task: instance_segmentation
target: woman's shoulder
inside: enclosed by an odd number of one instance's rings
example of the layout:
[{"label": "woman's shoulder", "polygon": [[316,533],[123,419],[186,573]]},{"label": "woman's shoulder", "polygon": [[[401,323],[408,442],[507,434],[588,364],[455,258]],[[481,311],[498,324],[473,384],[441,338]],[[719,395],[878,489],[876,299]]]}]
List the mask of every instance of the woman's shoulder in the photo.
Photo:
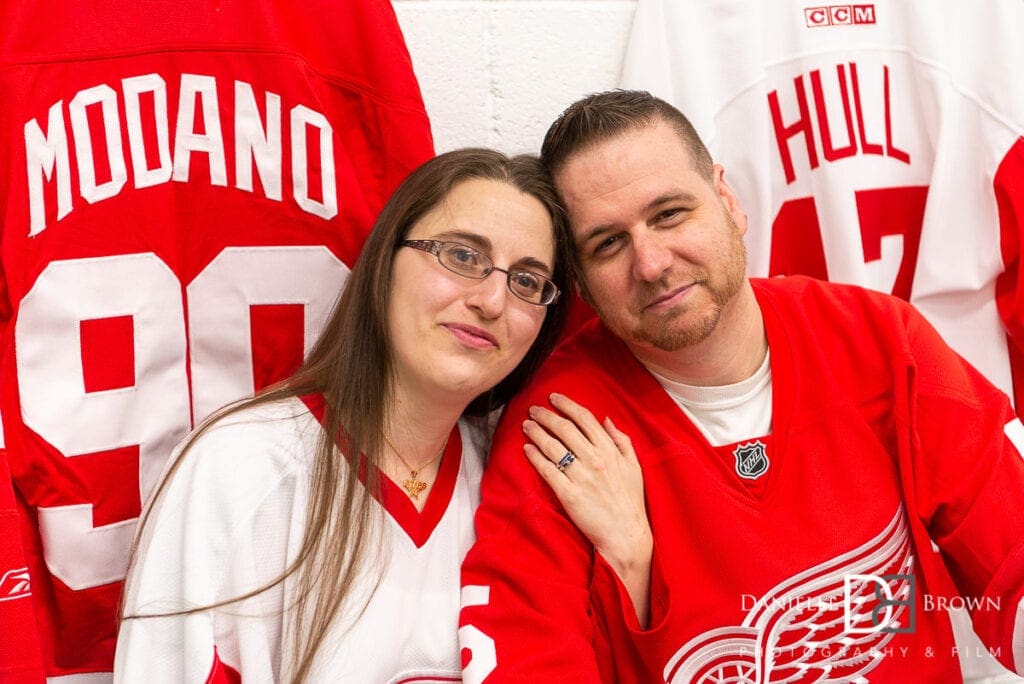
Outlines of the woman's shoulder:
[{"label": "woman's shoulder", "polygon": [[172,611],[183,605],[202,605],[245,593],[259,584],[248,571],[238,575],[238,567],[270,568],[271,577],[282,569],[295,530],[300,529],[305,519],[309,477],[300,457],[316,437],[308,438],[310,417],[301,401],[288,399],[279,401],[239,405],[215,415],[178,446],[172,458],[173,469],[167,473],[158,493],[152,498],[138,544],[138,562],[133,572],[135,589],[131,589],[125,604],[142,612],[160,612],[153,602],[168,602]]},{"label": "woman's shoulder", "polygon": [[311,422],[315,427],[316,421],[305,404],[298,396],[271,400],[249,399],[235,405],[229,405],[206,421],[208,429],[215,430],[242,431],[262,434],[266,436],[284,435],[296,429],[305,429]]},{"label": "woman's shoulder", "polygon": [[501,411],[499,410],[482,417],[470,417],[464,416],[460,418],[457,425],[462,447],[461,457],[463,465],[462,470],[471,482],[479,482],[491,444],[494,428]]},{"label": "woman's shoulder", "polygon": [[206,472],[211,476],[220,476],[228,479],[261,475],[272,478],[287,471],[307,469],[320,432],[319,424],[302,402],[295,397],[265,402],[245,403],[216,415],[200,427],[178,447],[187,449],[183,464]]}]

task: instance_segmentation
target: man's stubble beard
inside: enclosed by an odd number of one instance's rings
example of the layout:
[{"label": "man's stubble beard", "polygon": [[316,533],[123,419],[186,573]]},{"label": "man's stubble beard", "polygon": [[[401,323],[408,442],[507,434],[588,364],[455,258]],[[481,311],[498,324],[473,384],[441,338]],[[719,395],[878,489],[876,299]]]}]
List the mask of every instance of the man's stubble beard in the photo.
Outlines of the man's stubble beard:
[{"label": "man's stubble beard", "polygon": [[[644,316],[641,304],[630,308],[630,314],[640,319],[639,325],[629,328],[624,328],[603,315],[601,308],[584,292],[585,296],[600,317],[616,336],[625,341],[649,345],[666,352],[672,352],[692,346],[706,340],[716,328],[727,305],[741,289],[746,279],[746,250],[738,229],[732,218],[726,215],[730,230],[731,239],[728,247],[732,254],[724,274],[724,282],[713,287],[710,283],[710,275],[705,271],[695,274],[693,287],[702,288],[710,295],[711,301],[706,311],[688,325],[682,325],[679,319],[687,317],[690,305],[679,305],[652,320],[650,316]],[[651,290],[665,291],[665,284],[651,284]],[[649,301],[651,297],[641,296],[643,302]]]}]

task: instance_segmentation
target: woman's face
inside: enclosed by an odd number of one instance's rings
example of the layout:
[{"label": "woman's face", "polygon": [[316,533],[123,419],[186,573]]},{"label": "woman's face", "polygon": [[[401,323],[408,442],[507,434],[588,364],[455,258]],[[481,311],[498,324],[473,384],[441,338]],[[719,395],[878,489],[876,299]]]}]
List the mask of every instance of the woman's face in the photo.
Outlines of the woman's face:
[{"label": "woman's face", "polygon": [[466,403],[498,383],[515,368],[536,338],[544,319],[546,307],[520,300],[507,288],[507,275],[497,269],[520,268],[550,277],[555,264],[552,220],[539,200],[502,181],[471,179],[457,184],[445,199],[412,227],[405,239],[459,242],[489,257],[496,269],[481,280],[460,275],[442,266],[434,254],[403,246],[395,254],[390,286],[389,325],[398,384],[418,396],[448,403]]}]

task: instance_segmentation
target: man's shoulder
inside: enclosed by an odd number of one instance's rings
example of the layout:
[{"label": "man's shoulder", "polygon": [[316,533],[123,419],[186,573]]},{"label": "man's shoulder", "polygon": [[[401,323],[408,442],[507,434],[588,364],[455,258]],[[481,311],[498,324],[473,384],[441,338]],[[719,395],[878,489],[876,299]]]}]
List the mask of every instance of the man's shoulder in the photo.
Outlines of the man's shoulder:
[{"label": "man's shoulder", "polygon": [[609,374],[609,368],[632,365],[637,363],[625,344],[600,322],[596,317],[560,343],[540,367],[532,380],[528,385],[527,390],[540,385],[569,382],[576,384],[582,381],[591,384]]},{"label": "man's shoulder", "polygon": [[890,300],[901,301],[891,295],[884,294],[858,285],[831,282],[803,275],[790,275],[767,278],[750,278],[751,283],[756,291],[765,293],[777,298],[808,297],[839,300],[848,299],[858,299],[875,300],[880,302]]},{"label": "man's shoulder", "polygon": [[651,379],[623,342],[595,318],[560,343],[525,386],[512,400],[506,413],[518,415],[531,405],[547,405],[551,393],[563,394],[593,410],[603,410],[633,395]]},{"label": "man's shoulder", "polygon": [[751,283],[762,305],[769,304],[782,313],[798,313],[803,317],[823,315],[860,318],[867,317],[871,318],[886,317],[904,318],[913,307],[903,300],[891,295],[872,290],[856,285],[834,283],[805,276],[796,275],[770,278],[752,278]]}]

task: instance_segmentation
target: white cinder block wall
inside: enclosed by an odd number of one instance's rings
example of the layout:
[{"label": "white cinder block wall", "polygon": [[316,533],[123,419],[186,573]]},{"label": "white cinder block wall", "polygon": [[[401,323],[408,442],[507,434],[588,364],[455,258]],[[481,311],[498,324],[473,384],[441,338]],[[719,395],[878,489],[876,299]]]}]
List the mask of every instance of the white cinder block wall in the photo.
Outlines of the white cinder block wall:
[{"label": "white cinder block wall", "polygon": [[392,0],[409,49],[431,123],[437,152],[468,146],[488,146],[507,153],[538,152],[547,126],[570,102],[588,93],[617,87],[636,0]]}]

